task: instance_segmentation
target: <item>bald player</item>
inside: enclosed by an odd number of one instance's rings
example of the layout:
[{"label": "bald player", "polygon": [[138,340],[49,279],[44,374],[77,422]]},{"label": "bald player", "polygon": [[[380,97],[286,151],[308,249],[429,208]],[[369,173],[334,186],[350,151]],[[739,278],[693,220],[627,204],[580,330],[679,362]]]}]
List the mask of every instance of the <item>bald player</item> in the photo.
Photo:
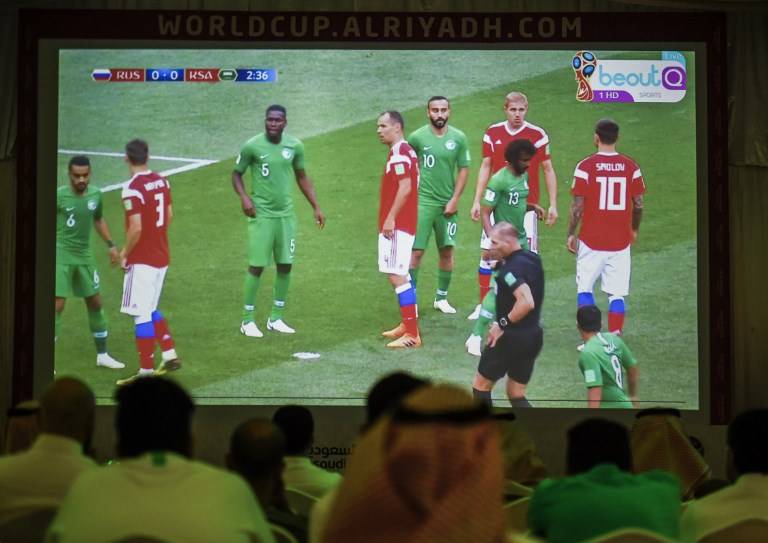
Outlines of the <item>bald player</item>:
[{"label": "bald player", "polygon": [[491,231],[490,255],[499,262],[497,280],[496,321],[492,324],[488,334],[487,345],[481,355],[473,385],[474,396],[487,404],[491,405],[491,394],[494,384],[505,375],[507,376],[506,391],[512,407],[531,407],[525,396],[526,387],[532,375],[534,363],[543,346],[543,332],[539,323],[544,293],[544,277],[540,256],[521,247],[518,230],[510,223],[498,222]]}]

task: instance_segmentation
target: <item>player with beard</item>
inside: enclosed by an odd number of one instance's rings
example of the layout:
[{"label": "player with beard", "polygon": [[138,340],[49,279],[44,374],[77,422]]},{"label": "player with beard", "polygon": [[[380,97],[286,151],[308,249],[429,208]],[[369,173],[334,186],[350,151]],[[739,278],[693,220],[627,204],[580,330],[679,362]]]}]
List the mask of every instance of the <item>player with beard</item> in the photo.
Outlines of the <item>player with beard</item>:
[{"label": "player with beard", "polygon": [[421,261],[433,231],[439,255],[437,288],[433,307],[443,313],[452,314],[457,312],[449,303],[447,298],[454,265],[454,247],[456,243],[458,202],[466,185],[470,161],[470,155],[465,134],[460,130],[447,124],[451,113],[449,100],[443,96],[433,96],[428,100],[426,113],[430,122],[409,135],[407,141],[418,155],[420,173],[418,211],[418,224],[411,257],[410,272],[412,283],[416,284]]},{"label": "player with beard", "polygon": [[[533,143],[537,151],[528,170],[530,192],[528,196],[528,203],[538,204],[540,191],[539,172],[543,172],[549,203],[546,215],[546,225],[553,226],[557,219],[557,181],[550,154],[550,137],[544,129],[527,121],[528,101],[526,95],[520,92],[510,92],[505,98],[504,109],[506,120],[489,126],[483,137],[482,160],[478,173],[474,199],[471,211],[471,218],[476,221],[480,219],[481,200],[491,176],[506,166],[504,154],[509,143],[516,140],[525,139]],[[476,320],[479,316],[482,302],[490,287],[493,263],[488,257],[489,241],[483,230],[481,240],[481,256],[478,270],[479,302],[468,320]],[[539,253],[537,230],[537,217],[535,213],[527,213],[525,219],[525,228],[531,251]]]},{"label": "player with beard", "polygon": [[[529,167],[536,153],[535,145],[526,139],[519,139],[508,144],[504,154],[507,166],[495,174],[490,181],[481,202],[481,215],[484,232],[489,240],[493,224],[492,218],[512,224],[520,235],[519,243],[523,249],[530,250],[529,239],[525,226],[527,213],[532,212],[538,217],[543,217],[545,211],[538,204],[529,202]],[[479,317],[476,321],[472,333],[465,343],[470,354],[477,356],[481,356],[482,337],[489,323],[495,318],[496,295],[492,278],[491,288],[483,300]]]},{"label": "player with beard", "polygon": [[68,170],[69,183],[58,188],[57,195],[56,279],[55,292],[55,338],[59,336],[61,318],[67,298],[72,296],[84,298],[88,313],[89,328],[93,336],[97,352],[97,366],[118,369],[125,368],[124,364],[112,358],[107,351],[107,323],[102,308],[100,293],[100,279],[91,250],[90,242],[92,227],[107,244],[112,265],[118,264],[118,251],[111,237],[107,223],[103,216],[101,190],[90,185],[91,168],[88,156],[75,156],[69,161]]}]

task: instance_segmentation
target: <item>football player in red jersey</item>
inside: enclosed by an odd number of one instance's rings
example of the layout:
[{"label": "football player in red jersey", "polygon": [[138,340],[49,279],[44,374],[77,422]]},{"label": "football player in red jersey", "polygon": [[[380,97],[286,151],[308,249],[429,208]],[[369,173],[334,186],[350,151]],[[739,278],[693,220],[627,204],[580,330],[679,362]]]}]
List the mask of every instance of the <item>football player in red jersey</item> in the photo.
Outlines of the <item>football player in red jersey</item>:
[{"label": "football player in red jersey", "polygon": [[121,195],[125,212],[126,239],[120,257],[125,273],[121,311],[134,317],[136,346],[139,354],[140,367],[137,374],[117,381],[118,386],[127,384],[139,377],[155,373],[154,360],[155,345],[159,343],[162,353],[162,361],[157,374],[179,369],[181,365],[167,321],[158,309],[158,305],[170,259],[167,232],[172,216],[170,184],[166,179],[148,168],[149,152],[147,142],[135,138],[126,145],[126,158],[132,177],[124,186]]},{"label": "football player in red jersey", "polygon": [[[474,199],[470,215],[474,221],[480,220],[480,203],[491,176],[506,166],[504,151],[510,142],[520,139],[527,139],[533,143],[537,150],[528,170],[529,195],[528,204],[539,204],[540,191],[539,170],[543,170],[549,205],[546,216],[546,222],[548,226],[554,225],[558,217],[557,206],[557,178],[551,161],[549,136],[544,129],[527,121],[528,101],[526,95],[520,92],[511,92],[505,96],[504,111],[507,120],[490,125],[484,134],[482,152],[483,157],[478,173]],[[493,263],[488,258],[489,240],[483,231],[481,235],[481,248],[482,252],[478,272],[479,302],[473,313],[468,318],[475,321],[480,316],[480,305],[490,288]],[[537,231],[537,215],[532,211],[526,215],[524,224],[531,252],[538,252]]]},{"label": "football player in red jersey", "polygon": [[[598,152],[581,161],[576,167],[571,192],[573,196],[567,232],[567,249],[577,255],[576,272],[578,306],[595,305],[593,290],[594,283],[600,276],[602,289],[609,297],[608,329],[612,333],[621,333],[624,324],[625,310],[624,298],[629,292],[631,262],[630,245],[636,241],[644,207],[643,195],[646,189],[640,168],[634,160],[616,151],[616,144],[619,134],[619,126],[613,119],[601,119],[596,124],[594,140]],[[583,222],[577,236],[576,231],[583,216]]]},{"label": "football player in red jersey", "polygon": [[392,348],[408,348],[422,346],[419,332],[416,295],[409,274],[409,266],[417,224],[419,171],[417,154],[403,136],[404,120],[398,111],[388,111],[381,114],[377,122],[377,132],[380,141],[390,147],[381,181],[379,219],[378,223],[379,233],[378,239],[379,271],[386,274],[398,297],[402,321],[396,328],[382,333],[386,337],[394,340],[386,346]]}]

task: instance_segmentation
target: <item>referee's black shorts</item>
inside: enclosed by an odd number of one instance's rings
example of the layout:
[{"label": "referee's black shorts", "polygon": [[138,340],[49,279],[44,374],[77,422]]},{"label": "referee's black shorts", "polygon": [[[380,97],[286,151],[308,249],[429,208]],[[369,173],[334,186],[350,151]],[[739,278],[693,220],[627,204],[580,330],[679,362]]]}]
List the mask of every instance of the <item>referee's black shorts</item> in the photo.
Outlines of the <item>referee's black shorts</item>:
[{"label": "referee's black shorts", "polygon": [[543,331],[539,325],[518,329],[508,328],[493,347],[487,347],[483,350],[477,371],[488,380],[496,381],[502,378],[505,374],[518,383],[527,384],[530,380],[536,358],[542,349],[543,341]]}]

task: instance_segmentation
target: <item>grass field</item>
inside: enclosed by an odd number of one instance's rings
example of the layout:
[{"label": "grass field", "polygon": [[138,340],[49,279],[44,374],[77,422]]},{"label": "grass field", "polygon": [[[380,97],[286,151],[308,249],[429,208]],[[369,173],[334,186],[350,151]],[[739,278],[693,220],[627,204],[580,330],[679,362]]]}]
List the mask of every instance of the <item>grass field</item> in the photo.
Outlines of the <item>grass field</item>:
[{"label": "grass field", "polygon": [[[558,176],[560,221],[552,228],[540,227],[540,243],[547,281],[543,315],[545,341],[527,395],[536,406],[584,406],[586,395],[576,363],[574,258],[564,248],[571,176],[575,163],[593,151],[591,132],[597,118],[610,115],[623,127],[619,149],[639,161],[649,190],[639,242],[633,248],[633,269],[625,338],[640,362],[642,402],[697,409],[698,393],[695,122],[693,89],[679,104],[578,104],[569,52],[361,51],[339,53],[335,63],[325,54],[292,51],[184,51],[159,53],[120,51],[64,52],[61,56],[59,149],[116,152],[132,137],[145,137],[154,155],[218,162],[172,176],[175,220],[170,233],[172,261],[161,302],[186,365],[176,376],[201,403],[282,403],[289,399],[317,404],[359,404],[374,380],[398,368],[469,387],[478,361],[465,353],[463,343],[473,324],[464,319],[476,303],[479,225],[467,219],[484,131],[489,123],[501,120],[504,94],[516,88],[528,94],[531,102],[528,120],[546,128],[552,140],[553,163]],[[375,137],[375,119],[380,110],[395,108],[404,112],[408,132],[426,123],[424,101],[433,93],[452,97],[452,124],[467,133],[473,157],[470,182],[461,205],[455,272],[449,298],[460,314],[448,317],[430,308],[436,281],[436,250],[427,250],[419,284],[423,349],[390,353],[378,333],[399,320],[395,296],[376,267],[376,219],[379,178],[387,150]],[[289,132],[305,140],[308,172],[315,182],[328,223],[324,232],[312,227],[310,208],[295,190],[299,224],[296,259],[285,317],[298,334],[249,340],[238,333],[245,262],[245,221],[229,181],[234,157],[243,141],[262,129],[263,109],[274,101],[288,106]],[[111,396],[116,379],[136,370],[131,319],[118,313],[123,272],[108,267],[103,244],[93,241],[102,280],[102,294],[110,325],[110,352],[129,366],[123,371],[97,369],[82,302],[69,300],[56,350],[56,371],[84,377],[104,400]],[[277,85],[205,84],[100,84],[89,81],[91,68],[121,66],[149,67],[158,65],[188,67],[278,67]],[[128,178],[126,166],[118,157],[98,156],[93,161],[93,182],[105,187]],[[118,191],[105,193],[105,213],[118,244],[122,242],[122,214]],[[256,313],[262,327],[270,308],[273,270],[264,273]],[[163,172],[189,162],[151,161],[152,168]],[[320,352],[319,360],[301,361],[291,356],[296,351]],[[59,154],[59,183],[66,182],[67,154]],[[659,58],[648,53],[633,53],[626,58]],[[504,398],[500,385],[493,398]]]}]

